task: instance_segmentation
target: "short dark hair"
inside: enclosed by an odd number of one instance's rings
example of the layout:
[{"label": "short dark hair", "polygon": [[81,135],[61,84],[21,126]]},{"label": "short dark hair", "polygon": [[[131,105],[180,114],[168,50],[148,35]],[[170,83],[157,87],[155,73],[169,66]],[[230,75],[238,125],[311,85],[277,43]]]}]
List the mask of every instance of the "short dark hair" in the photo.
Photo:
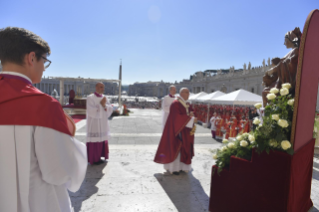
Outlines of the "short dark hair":
[{"label": "short dark hair", "polygon": [[14,27],[8,27],[0,29],[0,60],[3,65],[7,62],[11,62],[16,64],[23,65],[23,60],[25,55],[31,52],[35,52],[37,60],[39,60],[43,54],[50,54],[51,52],[50,48],[47,42],[45,41],[39,36],[28,30],[22,28]]}]

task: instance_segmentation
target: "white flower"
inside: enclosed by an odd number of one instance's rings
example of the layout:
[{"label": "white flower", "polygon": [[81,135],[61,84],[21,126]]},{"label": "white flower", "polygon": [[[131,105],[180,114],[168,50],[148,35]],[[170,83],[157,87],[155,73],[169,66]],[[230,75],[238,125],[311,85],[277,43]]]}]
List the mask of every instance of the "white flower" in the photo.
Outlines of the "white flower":
[{"label": "white flower", "polygon": [[281,85],[283,89],[284,88],[285,88],[289,90],[291,88],[291,84],[289,83],[285,83]]},{"label": "white flower", "polygon": [[236,140],[240,141],[244,138],[240,135],[238,135],[236,138]]},{"label": "white flower", "polygon": [[283,128],[285,128],[289,126],[288,122],[287,121],[283,119],[279,119],[277,123],[279,123],[277,124]]},{"label": "white flower", "polygon": [[220,161],[219,166],[222,166],[223,163],[221,162]]},{"label": "white flower", "polygon": [[254,105],[256,107],[254,108],[260,109],[262,107],[262,103],[258,103]]},{"label": "white flower", "polygon": [[253,135],[249,135],[248,138],[248,139],[252,144],[255,140],[255,137]]},{"label": "white flower", "polygon": [[253,121],[253,124],[257,125],[261,123],[261,121],[257,118],[256,117]]},{"label": "white flower", "polygon": [[240,142],[240,146],[245,147],[248,145],[248,142],[244,140],[243,140],[241,141]]},{"label": "white flower", "polygon": [[217,155],[215,153],[213,156],[213,159],[217,160],[215,159],[217,159]]},{"label": "white flower", "polygon": [[272,119],[278,121],[279,119],[279,115],[277,114],[273,114],[272,117]]},{"label": "white flower", "polygon": [[235,144],[233,142],[229,142],[231,143],[228,143],[227,147],[231,149],[231,148],[235,148]]},{"label": "white flower", "polygon": [[259,124],[257,128],[258,130],[261,126],[262,128],[262,124]]},{"label": "white flower", "polygon": [[288,100],[287,104],[288,102],[288,106],[289,105],[293,106],[294,104],[294,99],[289,99],[291,100]]},{"label": "white flower", "polygon": [[317,127],[314,127],[314,132],[317,133],[318,132]]},{"label": "white flower", "polygon": [[227,150],[227,146],[223,146],[222,148],[221,146],[221,150],[222,152]]},{"label": "white flower", "polygon": [[285,95],[289,94],[289,90],[287,88],[283,88],[279,90],[281,91],[280,92],[281,96],[285,96]]},{"label": "white flower", "polygon": [[222,143],[228,143],[228,140],[227,139],[223,139]]},{"label": "white flower", "polygon": [[267,98],[268,100],[272,100],[276,98],[276,95],[272,93],[268,93],[270,94],[267,94]]},{"label": "white flower", "polygon": [[280,91],[276,88],[272,88],[272,90],[271,88],[269,92],[275,94],[276,94]]},{"label": "white flower", "polygon": [[290,148],[291,147],[291,143],[287,140],[285,140],[281,142],[281,145],[282,149],[286,150]]}]

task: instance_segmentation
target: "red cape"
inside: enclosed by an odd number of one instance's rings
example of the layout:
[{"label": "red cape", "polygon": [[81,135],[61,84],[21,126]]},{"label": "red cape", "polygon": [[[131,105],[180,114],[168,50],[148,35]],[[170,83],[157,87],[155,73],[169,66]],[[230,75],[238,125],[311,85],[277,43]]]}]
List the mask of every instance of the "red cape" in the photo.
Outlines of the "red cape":
[{"label": "red cape", "polygon": [[10,79],[0,74],[0,125],[19,125],[40,126],[50,128],[58,131],[72,136],[69,130],[68,126],[67,119],[61,106],[59,102],[50,96],[43,93],[39,90],[30,84],[18,79]]},{"label": "red cape", "polygon": [[[185,107],[176,99],[172,104],[170,108],[170,112],[164,128],[164,129],[157,152],[155,156],[154,162],[164,164],[170,163],[174,161],[178,155],[178,153],[181,153],[181,162],[187,164],[191,164],[191,160],[194,155],[194,147],[193,149],[194,141],[194,136],[191,136],[190,133],[191,129],[185,127],[189,121],[190,121],[191,117],[187,115]],[[180,135],[182,139],[179,138]]]}]

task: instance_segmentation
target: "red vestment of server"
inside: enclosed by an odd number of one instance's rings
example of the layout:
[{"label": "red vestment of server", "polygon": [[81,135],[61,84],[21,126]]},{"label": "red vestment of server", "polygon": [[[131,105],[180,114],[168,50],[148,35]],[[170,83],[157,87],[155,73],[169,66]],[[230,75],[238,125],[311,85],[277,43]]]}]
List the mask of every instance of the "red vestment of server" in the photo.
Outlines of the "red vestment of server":
[{"label": "red vestment of server", "polygon": [[58,131],[72,136],[69,130],[67,120],[63,110],[59,102],[50,96],[41,92],[40,90],[22,80],[16,78],[20,77],[11,77],[4,74],[0,74],[0,111],[7,111],[1,114],[0,121],[0,125],[19,125],[40,126],[50,128]]},{"label": "red vestment of server", "polygon": [[186,164],[191,164],[191,160],[194,155],[194,135],[190,136],[191,129],[185,127],[189,121],[190,121],[191,117],[187,115],[186,108],[176,99],[171,105],[169,115],[165,125],[163,133],[155,156],[154,162],[162,164],[172,163],[181,152],[180,161]]}]

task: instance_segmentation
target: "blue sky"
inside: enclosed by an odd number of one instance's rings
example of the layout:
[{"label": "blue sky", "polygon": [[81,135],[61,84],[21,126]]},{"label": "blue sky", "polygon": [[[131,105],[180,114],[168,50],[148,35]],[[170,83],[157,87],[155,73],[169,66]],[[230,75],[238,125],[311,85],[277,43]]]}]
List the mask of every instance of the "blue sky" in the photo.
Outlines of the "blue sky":
[{"label": "blue sky", "polygon": [[49,43],[52,53],[49,58],[53,62],[43,75],[47,76],[84,77],[114,79],[118,78],[118,71],[120,58],[123,64],[123,84],[131,84],[135,82],[156,81],[162,80],[172,82],[187,79],[197,71],[203,71],[207,69],[226,69],[233,65],[237,69],[250,61],[254,67],[262,64],[262,60],[271,57],[283,57],[288,51],[283,44],[285,33],[297,27],[303,30],[304,23],[310,11],[319,7],[319,0],[276,0],[246,0],[148,0],[102,0],[82,1],[68,0],[42,1],[36,0],[30,1],[0,0],[0,27],[15,26],[28,29],[39,35]]}]

